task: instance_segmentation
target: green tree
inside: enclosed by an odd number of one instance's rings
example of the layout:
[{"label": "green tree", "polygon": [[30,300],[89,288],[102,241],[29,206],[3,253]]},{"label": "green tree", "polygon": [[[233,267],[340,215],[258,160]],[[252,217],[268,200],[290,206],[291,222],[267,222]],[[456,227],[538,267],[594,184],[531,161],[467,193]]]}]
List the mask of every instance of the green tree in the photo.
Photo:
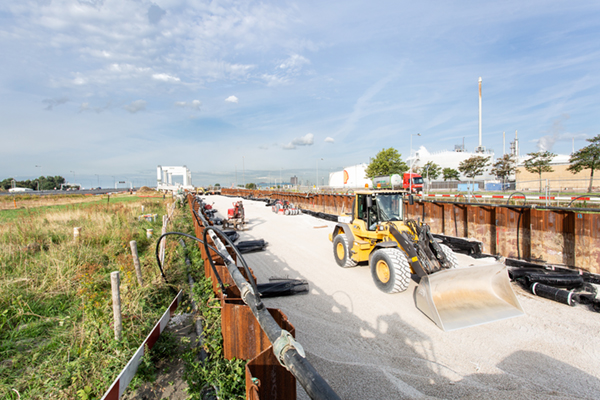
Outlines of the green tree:
[{"label": "green tree", "polygon": [[455,169],[447,167],[443,169],[442,173],[443,175],[444,181],[451,180],[460,180],[460,176],[459,172]]},{"label": "green tree", "polygon": [[396,149],[392,148],[384,149],[377,153],[376,157],[372,159],[365,172],[367,178],[372,178],[378,176],[383,176],[397,174],[402,174],[409,169],[405,162],[401,161],[401,156]]},{"label": "green tree", "polygon": [[[498,159],[492,166],[491,173],[499,179],[503,180],[503,183],[508,178],[515,172],[516,168],[516,163],[513,155],[509,154],[505,154],[502,158]],[[504,191],[504,184],[503,189]]]},{"label": "green tree", "polygon": [[425,177],[429,179],[430,180],[436,180],[439,176],[441,172],[441,167],[432,161],[428,161],[422,168],[422,171]]},{"label": "green tree", "polygon": [[473,179],[477,176],[482,175],[486,167],[490,165],[490,157],[480,156],[473,156],[469,158],[460,162],[458,169],[460,172],[468,178]]},{"label": "green tree", "polygon": [[245,187],[247,188],[245,189],[256,189],[256,184],[254,183],[247,183]]},{"label": "green tree", "polygon": [[600,167],[600,134],[591,139],[587,139],[591,144],[579,150],[571,155],[570,160],[569,159],[571,165],[566,169],[575,174],[584,169],[590,169],[590,180],[588,190],[588,192],[592,192],[593,179],[594,171]]},{"label": "green tree", "polygon": [[551,160],[557,155],[548,151],[541,151],[526,154],[531,157],[524,162],[524,166],[527,171],[533,174],[539,174],[539,191],[542,192],[542,173],[547,172],[552,172],[554,171],[550,164]]}]

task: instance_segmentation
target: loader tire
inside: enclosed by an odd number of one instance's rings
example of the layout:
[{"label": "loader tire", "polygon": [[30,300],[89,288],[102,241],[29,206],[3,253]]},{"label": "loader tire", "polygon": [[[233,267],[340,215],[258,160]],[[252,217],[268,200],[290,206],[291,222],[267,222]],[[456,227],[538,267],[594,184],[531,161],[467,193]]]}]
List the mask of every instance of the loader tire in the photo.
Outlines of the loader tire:
[{"label": "loader tire", "polygon": [[450,265],[450,268],[457,268],[458,264],[458,262],[456,256],[452,250],[447,246],[443,244],[439,244],[439,245],[444,253]]},{"label": "loader tire", "polygon": [[405,254],[399,248],[383,248],[375,251],[370,259],[371,274],[377,288],[386,293],[395,293],[404,291],[409,287],[411,276],[411,272],[409,264]]},{"label": "loader tire", "polygon": [[347,268],[355,267],[357,264],[356,260],[351,259],[350,253],[350,249],[349,245],[348,240],[345,234],[341,233],[341,234],[336,235],[333,241],[333,249],[334,257],[336,262],[340,267]]}]

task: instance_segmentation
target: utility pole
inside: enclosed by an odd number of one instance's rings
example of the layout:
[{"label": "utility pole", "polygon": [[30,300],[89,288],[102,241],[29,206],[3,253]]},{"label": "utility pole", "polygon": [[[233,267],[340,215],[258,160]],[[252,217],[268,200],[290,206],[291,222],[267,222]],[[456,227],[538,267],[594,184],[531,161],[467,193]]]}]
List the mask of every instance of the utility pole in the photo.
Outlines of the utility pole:
[{"label": "utility pole", "polygon": [[[319,177],[318,170],[319,159],[318,157],[316,164],[316,189],[318,193],[319,187],[319,180],[318,182]],[[323,158],[320,158],[320,160],[323,160]]]},{"label": "utility pole", "polygon": [[35,165],[36,169],[38,166],[40,169],[40,177],[38,177],[38,192],[40,189],[40,184],[41,170],[41,166],[39,165]]},{"label": "utility pole", "polygon": [[413,180],[412,173],[414,162],[415,161],[413,157],[412,159],[412,138],[414,135],[421,136],[420,133],[416,133],[418,134],[411,134],[410,141],[410,147],[411,163],[409,177],[409,193],[412,194],[412,182]]}]

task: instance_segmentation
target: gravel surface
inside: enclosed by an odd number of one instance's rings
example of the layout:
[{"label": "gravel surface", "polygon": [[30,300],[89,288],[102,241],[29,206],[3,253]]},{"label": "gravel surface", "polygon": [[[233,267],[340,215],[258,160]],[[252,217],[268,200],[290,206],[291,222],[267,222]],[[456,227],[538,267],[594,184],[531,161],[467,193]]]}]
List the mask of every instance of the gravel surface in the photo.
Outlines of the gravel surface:
[{"label": "gravel surface", "polygon": [[[527,315],[449,332],[442,331],[415,307],[413,296],[417,285],[413,281],[406,292],[390,295],[376,289],[366,264],[346,269],[338,267],[333,258],[333,248],[328,236],[335,224],[306,215],[287,216],[274,214],[263,202],[243,200],[249,230],[240,233],[240,240],[265,239],[269,244],[266,251],[246,254],[245,258],[257,277],[259,283],[268,282],[269,277],[303,278],[309,282],[310,294],[264,300],[267,306],[280,308],[296,328],[296,337],[305,349],[308,359],[342,399],[460,398],[465,399],[493,398],[498,399],[596,399],[600,398],[600,317],[585,306],[571,307],[534,296],[513,284],[513,289]],[[219,196],[205,196],[206,202],[215,206],[222,217],[238,198]],[[458,254],[459,262],[463,264],[489,263]],[[309,398],[299,386],[298,399]]]}]

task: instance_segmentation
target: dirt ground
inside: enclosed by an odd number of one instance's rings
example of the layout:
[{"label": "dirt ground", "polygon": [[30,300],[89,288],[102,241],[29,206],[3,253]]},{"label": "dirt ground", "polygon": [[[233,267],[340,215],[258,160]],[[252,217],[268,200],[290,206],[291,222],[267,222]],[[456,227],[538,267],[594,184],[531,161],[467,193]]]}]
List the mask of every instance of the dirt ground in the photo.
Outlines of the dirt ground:
[{"label": "dirt ground", "polygon": [[[276,215],[262,202],[243,200],[249,229],[241,234],[240,240],[265,239],[269,244],[266,251],[244,255],[261,284],[271,277],[303,278],[309,281],[310,293],[306,295],[265,299],[266,306],[280,308],[295,327],[297,339],[305,349],[308,359],[342,399],[478,399],[483,398],[506,399],[600,399],[600,316],[585,306],[571,307],[534,296],[516,285],[511,285],[527,315],[445,333],[415,307],[414,296],[416,285],[413,281],[407,291],[391,295],[379,291],[374,285],[367,265],[346,269],[338,267],[333,258],[332,245],[328,238],[335,224],[306,215],[289,216]],[[223,217],[236,199],[220,196],[206,196],[206,202],[213,203]],[[460,263],[474,264],[486,262],[459,255]],[[299,385],[298,399],[309,398]]]}]

